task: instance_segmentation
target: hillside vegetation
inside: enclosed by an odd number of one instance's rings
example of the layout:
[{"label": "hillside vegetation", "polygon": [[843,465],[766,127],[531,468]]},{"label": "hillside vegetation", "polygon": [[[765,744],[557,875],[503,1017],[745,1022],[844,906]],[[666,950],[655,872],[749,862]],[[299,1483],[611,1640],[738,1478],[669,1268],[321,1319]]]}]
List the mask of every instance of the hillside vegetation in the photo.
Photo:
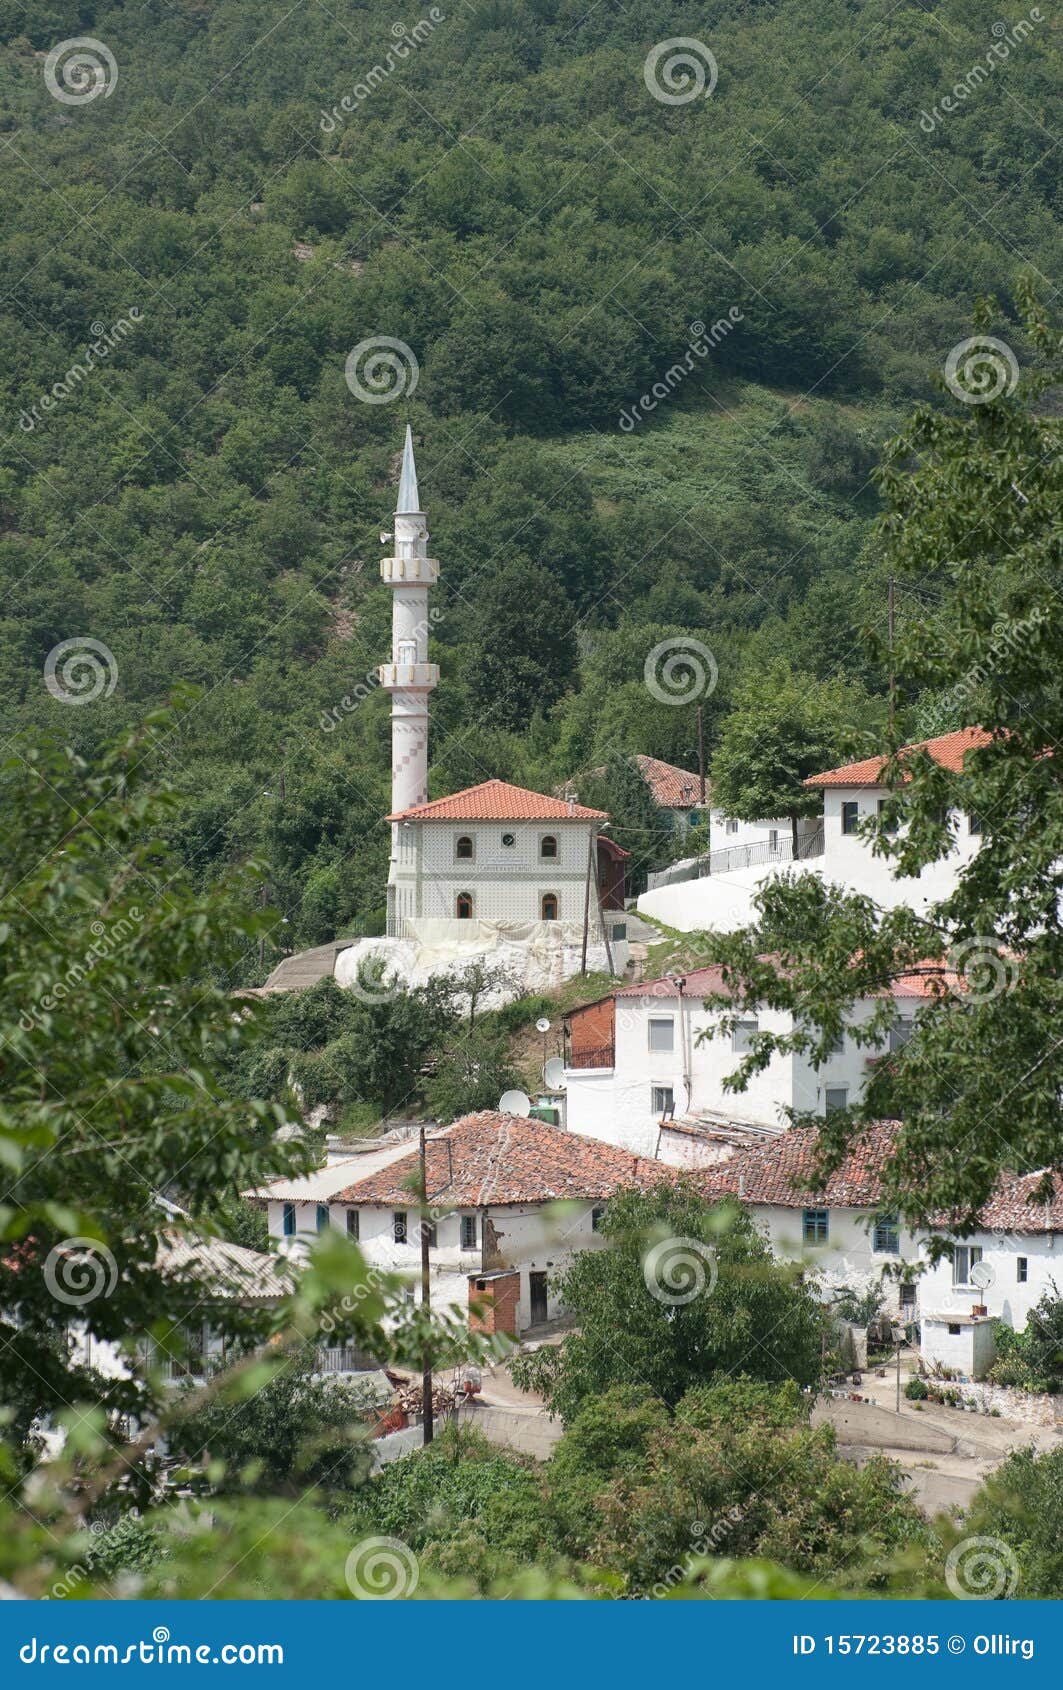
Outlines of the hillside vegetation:
[{"label": "hillside vegetation", "polygon": [[[402,29],[380,2],[289,8],[275,0],[154,0],[142,7],[3,2],[0,365],[3,441],[0,469],[0,671],[7,731],[51,727],[86,753],[187,681],[203,691],[155,754],[188,795],[172,843],[201,880],[251,851],[265,858],[286,945],[309,944],[373,919],[383,900],[389,757],[388,711],[372,673],[389,648],[390,599],[376,577],[405,417],[411,418],[440,577],[435,645],[445,680],[434,700],[432,791],[500,775],[542,786],[636,749],[689,763],[696,740],[693,711],[658,702],[642,682],[647,652],[682,633],[711,648],[720,674],[704,716],[710,749],[740,673],[780,655],[811,675],[884,683],[859,630],[884,618],[884,588],[868,541],[876,450],[967,333],[974,296],[995,293],[1011,344],[1023,344],[1009,317],[1016,273],[1059,270],[1058,177],[1046,115],[1058,75],[1057,26],[1041,16],[948,115],[924,119],[994,44],[984,9],[970,0],[926,7],[737,1],[684,7],[487,0],[406,16],[406,57],[388,59]],[[673,35],[704,42],[719,69],[712,97],[662,104],[643,78],[649,49]],[[101,98],[67,103],[48,92],[46,55],[74,33],[106,45],[118,76]],[[403,342],[419,371],[396,402],[360,402],[344,377],[351,349],[380,335]],[[84,709],[55,699],[42,678],[49,652],[70,638],[101,641],[112,685]],[[103,334],[115,347],[53,404],[41,405]],[[650,413],[632,411],[685,358],[691,367]],[[705,355],[689,348],[726,319]]]}]

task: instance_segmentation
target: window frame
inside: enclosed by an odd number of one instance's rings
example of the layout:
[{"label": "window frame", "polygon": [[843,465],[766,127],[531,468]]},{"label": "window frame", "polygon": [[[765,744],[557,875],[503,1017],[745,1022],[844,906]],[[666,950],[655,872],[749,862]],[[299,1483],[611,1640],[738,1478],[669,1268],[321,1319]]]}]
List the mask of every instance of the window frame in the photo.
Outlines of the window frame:
[{"label": "window frame", "polygon": [[296,1205],[291,1202],[285,1202],[282,1206],[282,1236],[287,1238],[296,1236],[297,1230]]},{"label": "window frame", "polygon": [[[541,895],[540,904],[540,919],[544,921],[556,921],[560,919],[560,897],[556,892],[546,892]],[[553,904],[554,912],[551,916],[546,914],[546,906],[548,902]]]},{"label": "window frame", "polygon": [[316,1206],[316,1230],[319,1235],[326,1231],[330,1224],[330,1212],[328,1203],[318,1203]]},{"label": "window frame", "polygon": [[601,1222],[605,1213],[605,1205],[598,1205],[593,1208],[591,1212],[591,1224],[592,1232],[596,1234],[600,1233],[601,1227]]},{"label": "window frame", "polygon": [[[540,860],[556,861],[560,856],[558,835],[553,834],[545,834],[540,836],[539,847],[539,854]],[[548,850],[547,845],[552,845],[552,849]]]},{"label": "window frame", "polygon": [[[832,1083],[824,1085],[824,1116],[831,1113],[847,1111],[849,1106],[849,1096],[850,1088],[847,1083]],[[830,1094],[835,1094],[835,1099],[839,1093],[843,1096],[844,1101],[840,1103],[830,1101]]]},{"label": "window frame", "polygon": [[1029,1281],[1028,1269],[1029,1265],[1029,1258],[1024,1255],[1016,1257],[1016,1284],[1027,1284]]},{"label": "window frame", "polygon": [[392,1210],[392,1243],[404,1245],[408,1243],[409,1231],[409,1216],[408,1211]]},{"label": "window frame", "polygon": [[[983,1259],[983,1247],[964,1242],[952,1244],[952,1287],[978,1290],[981,1289],[970,1280],[971,1269]],[[957,1276],[958,1259],[961,1255],[966,1258],[966,1271],[963,1278]]]},{"label": "window frame", "polygon": [[[471,892],[466,891],[457,893],[455,901],[455,920],[470,920],[475,919],[474,912],[474,900]],[[467,909],[463,909],[462,905],[467,905]]]},{"label": "window frame", "polygon": [[474,1214],[460,1214],[459,1249],[464,1250],[474,1250],[479,1247],[478,1230],[478,1217]]},{"label": "window frame", "polygon": [[356,1243],[360,1241],[360,1210],[348,1208],[346,1212],[346,1235],[348,1239]]},{"label": "window frame", "polygon": [[[651,1111],[656,1119],[663,1119],[670,1116],[674,1118],[675,1104],[674,1086],[666,1083],[651,1082]],[[666,1094],[671,1101],[667,1103],[662,1102],[658,1107],[657,1094]]]},{"label": "window frame", "polygon": [[[675,1054],[675,1017],[671,1015],[650,1014],[647,1019],[647,1048],[649,1052],[656,1054]],[[667,1027],[668,1031],[669,1042],[665,1045],[655,1044],[653,1040],[653,1031],[655,1027]]]},{"label": "window frame", "polygon": [[842,836],[856,836],[861,818],[859,800],[846,800],[841,803],[840,811]]},{"label": "window frame", "polygon": [[[466,834],[455,835],[454,848],[454,861],[475,861],[475,836]],[[467,852],[461,849],[463,843],[467,843],[469,848]]]},{"label": "window frame", "polygon": [[[759,1016],[741,1016],[732,1027],[731,1038],[731,1044],[732,1052],[736,1054],[747,1054],[753,1049],[752,1040],[759,1032]],[[750,1042],[741,1042],[748,1035]]]},{"label": "window frame", "polygon": [[805,1245],[820,1246],[830,1244],[830,1207],[809,1207],[802,1211],[802,1240]]},{"label": "window frame", "polygon": [[[872,1236],[872,1248],[874,1253],[888,1255],[900,1255],[900,1227],[899,1216],[892,1214],[885,1214],[875,1217]],[[893,1242],[882,1242],[883,1238]]]}]

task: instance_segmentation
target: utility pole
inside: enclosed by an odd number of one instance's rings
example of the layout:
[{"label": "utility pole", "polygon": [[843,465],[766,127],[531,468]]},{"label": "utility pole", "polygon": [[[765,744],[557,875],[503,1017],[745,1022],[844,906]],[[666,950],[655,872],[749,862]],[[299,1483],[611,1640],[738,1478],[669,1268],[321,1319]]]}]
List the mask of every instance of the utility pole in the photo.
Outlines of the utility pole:
[{"label": "utility pole", "polygon": [[703,717],[703,706],[699,704],[697,708],[698,751],[699,791],[699,800],[702,807],[705,802],[706,792],[704,746]]},{"label": "utility pole", "polygon": [[592,860],[595,838],[593,826],[589,834],[586,872],[581,964],[581,975],[587,975],[587,960]]},{"label": "utility pole", "polygon": [[892,575],[888,578],[887,594],[888,648],[889,655],[888,712],[891,735],[894,724],[895,708],[895,683],[894,660],[895,624],[895,579]]},{"label": "utility pole", "polygon": [[899,1416],[901,1412],[901,1339],[898,1337],[896,1357],[896,1411]]},{"label": "utility pole", "polygon": [[[420,1215],[421,1289],[422,1315],[427,1325],[430,1312],[430,1257],[427,1190],[426,1128],[422,1120],[419,1133]],[[426,1331],[422,1362],[422,1398],[423,1444],[428,1445],[434,1438],[433,1381],[430,1335]]]}]

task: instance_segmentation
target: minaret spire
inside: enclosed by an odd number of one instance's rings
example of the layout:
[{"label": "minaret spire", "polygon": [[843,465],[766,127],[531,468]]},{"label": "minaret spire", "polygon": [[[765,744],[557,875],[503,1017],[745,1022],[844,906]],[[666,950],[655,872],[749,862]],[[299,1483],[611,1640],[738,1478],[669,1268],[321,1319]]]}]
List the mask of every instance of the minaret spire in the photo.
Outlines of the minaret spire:
[{"label": "minaret spire", "polygon": [[428,662],[428,635],[431,622],[428,606],[428,591],[438,578],[438,562],[428,556],[428,534],[420,502],[411,428],[407,424],[393,535],[394,555],[381,560],[381,578],[393,589],[392,660],[380,667],[381,685],[392,694],[392,811],[398,813],[427,800],[428,765],[428,696],[438,683],[438,666]]},{"label": "minaret spire", "polygon": [[421,514],[411,426],[407,423],[398,498],[396,508],[396,514]]}]

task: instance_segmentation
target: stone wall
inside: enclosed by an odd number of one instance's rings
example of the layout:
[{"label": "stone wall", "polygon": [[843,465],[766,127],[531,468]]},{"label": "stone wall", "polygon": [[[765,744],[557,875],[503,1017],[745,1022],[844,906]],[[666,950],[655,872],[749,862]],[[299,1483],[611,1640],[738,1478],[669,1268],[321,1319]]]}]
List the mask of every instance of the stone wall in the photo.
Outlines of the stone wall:
[{"label": "stone wall", "polygon": [[1063,1429],[1063,1396],[1039,1394],[987,1383],[972,1383],[956,1385],[964,1405],[974,1404],[980,1413],[989,1414],[995,1410],[1001,1417],[1032,1426]]}]

